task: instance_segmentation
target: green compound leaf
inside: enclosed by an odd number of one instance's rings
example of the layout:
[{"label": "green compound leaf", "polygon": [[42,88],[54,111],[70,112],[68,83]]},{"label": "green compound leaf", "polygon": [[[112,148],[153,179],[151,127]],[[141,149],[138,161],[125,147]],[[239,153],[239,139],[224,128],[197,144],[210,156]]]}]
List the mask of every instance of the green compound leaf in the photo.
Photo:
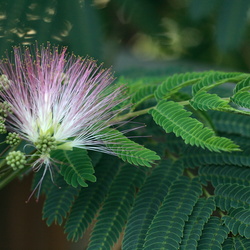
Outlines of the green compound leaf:
[{"label": "green compound leaf", "polygon": [[210,71],[212,72],[208,72],[206,76],[201,79],[200,81],[193,85],[192,90],[194,95],[201,91],[207,91],[215,87],[227,82],[237,82],[241,80],[246,78],[247,76],[246,74],[238,73],[239,72],[233,73],[230,72],[230,73],[215,71],[216,72]]},{"label": "green compound leaf", "polygon": [[195,73],[186,73],[176,74],[167,78],[161,85],[159,85],[155,92],[155,96],[157,100],[166,99],[170,97],[172,95],[177,92],[182,88],[188,86],[189,86],[197,82],[204,76],[209,73],[207,72],[202,72],[198,73],[194,72]]},{"label": "green compound leaf", "polygon": [[223,226],[221,220],[217,217],[212,216],[205,225],[203,230],[202,233],[200,240],[198,241],[198,245],[197,249],[201,250],[206,249],[221,249],[221,244],[223,243],[229,232],[229,230],[224,224]]},{"label": "green compound leaf", "polygon": [[144,248],[145,250],[158,249],[167,249],[172,250],[179,249],[180,244],[183,233],[185,222],[188,221],[189,216],[192,212],[197,201],[202,192],[201,186],[199,182],[195,179],[191,180],[186,177],[180,177],[179,180],[175,181],[171,187],[161,206],[153,220],[148,231],[143,250]]},{"label": "green compound leaf", "polygon": [[144,166],[151,167],[151,164],[156,160],[160,160],[160,158],[155,152],[148,149],[140,145],[129,139],[120,132],[114,129],[105,129],[105,136],[108,138],[112,138],[112,143],[107,144],[107,148],[108,147],[120,158],[124,161],[137,166]]},{"label": "green compound leaf", "polygon": [[240,234],[242,236],[248,238],[246,239],[250,239],[250,209],[240,208],[235,208],[237,209],[231,208],[229,211],[228,215],[222,217],[222,219],[226,225],[234,235]]},{"label": "green compound leaf", "polygon": [[90,250],[103,249],[111,249],[114,244],[118,239],[125,225],[130,211],[133,204],[136,193],[138,189],[142,184],[145,178],[145,173],[142,168],[136,168],[129,165],[124,165],[121,169],[114,180],[110,189],[107,197],[97,218],[97,222],[93,230],[88,249]]},{"label": "green compound leaf", "polygon": [[234,250],[236,249],[234,243],[234,241],[232,237],[229,237],[223,242],[222,246],[222,250]]},{"label": "green compound leaf", "polygon": [[235,245],[235,249],[239,249],[246,250],[250,249],[250,240],[242,237],[240,236],[235,237],[233,238]]},{"label": "green compound leaf", "polygon": [[225,184],[229,183],[232,184],[236,184],[246,186],[250,186],[250,169],[242,167],[240,169],[239,167],[226,165],[227,166],[218,166],[214,165],[210,166],[205,165],[207,166],[201,166],[199,169],[199,177],[202,182],[205,186],[207,181],[211,182],[211,184],[215,187],[216,187],[221,184]]},{"label": "green compound leaf", "polygon": [[167,133],[174,132],[177,137],[181,136],[187,145],[188,144],[195,145],[203,148],[207,148],[211,151],[217,151],[215,152],[226,151],[235,151],[239,150],[237,145],[233,143],[230,139],[222,137],[215,136],[214,131],[204,126],[202,123],[195,119],[190,117],[192,113],[185,110],[183,106],[179,104],[172,101],[163,101],[165,100],[159,102],[157,106],[148,112],[153,116],[154,121],[164,129]]},{"label": "green compound leaf", "polygon": [[207,150],[204,150],[200,148],[196,148],[188,147],[183,154],[183,160],[185,165],[191,167],[195,167],[205,165],[233,165],[241,167],[245,166],[246,167],[250,167],[250,147],[244,147],[242,151],[240,152],[223,152],[219,153],[211,152]]},{"label": "green compound leaf", "polygon": [[247,77],[247,78],[237,83],[233,91],[234,95],[235,94],[239,92],[243,92],[248,91],[250,90],[250,77]]},{"label": "green compound leaf", "polygon": [[203,227],[210,217],[212,213],[215,209],[216,208],[215,203],[213,198],[206,199],[204,198],[200,198],[197,203],[196,203],[192,213],[186,223],[184,228],[182,241],[180,247],[181,250],[184,250],[197,249],[198,241],[199,240],[202,233]]},{"label": "green compound leaf", "polygon": [[230,184],[221,184],[216,187],[215,192],[215,198],[216,204],[220,209],[224,211],[228,211],[231,208],[237,208],[239,207],[250,208],[250,186],[246,186],[240,185],[236,183],[232,184],[228,183]]},{"label": "green compound leaf", "polygon": [[68,240],[77,241],[81,238],[88,227],[92,222],[101,206],[108,192],[114,178],[116,174],[119,169],[118,158],[108,155],[103,155],[100,161],[95,168],[96,172],[97,182],[91,183],[89,184],[88,188],[82,188],[80,192],[73,205],[65,225],[65,231],[68,235],[67,238]]},{"label": "green compound leaf", "polygon": [[191,106],[197,110],[202,110],[206,111],[209,110],[214,110],[219,108],[226,107],[231,107],[229,106],[228,106],[229,100],[225,100],[221,99],[218,95],[214,94],[210,94],[204,91],[201,91],[196,94],[190,102]]},{"label": "green compound leaf", "polygon": [[222,250],[246,250],[250,249],[250,240],[242,237],[241,236],[238,236],[234,237],[230,237],[225,240],[222,246]]},{"label": "green compound leaf", "polygon": [[60,225],[63,223],[63,218],[65,218],[67,214],[70,209],[73,202],[78,193],[79,190],[74,188],[66,183],[63,178],[63,177],[59,175],[57,179],[55,184],[52,187],[49,192],[43,208],[43,219],[44,219],[48,220],[46,222],[49,227],[53,222],[54,222]]},{"label": "green compound leaf", "polygon": [[232,102],[233,102],[239,106],[242,107],[250,109],[250,93],[248,92],[237,92],[234,96],[230,98]]},{"label": "green compound leaf", "polygon": [[152,85],[148,85],[141,87],[132,94],[131,99],[131,103],[135,104],[133,105],[132,110],[140,104],[145,101],[149,99],[154,97],[154,94],[153,94],[157,87],[158,86]]},{"label": "green compound leaf", "polygon": [[66,182],[76,188],[79,186],[86,187],[89,185],[85,182],[88,181],[95,182],[97,178],[93,175],[94,171],[91,161],[85,149],[74,148],[72,151],[58,150],[57,150],[51,154],[52,159],[56,159],[56,163],[59,165],[61,174],[64,178]]},{"label": "green compound leaf", "polygon": [[224,132],[231,134],[239,134],[243,136],[248,137],[250,138],[250,117],[243,115],[238,114],[228,113],[213,111],[214,112],[209,112],[209,114],[215,127],[217,131]]},{"label": "green compound leaf", "polygon": [[144,184],[138,194],[136,198],[135,203],[129,217],[125,231],[123,242],[123,250],[138,249],[142,249],[145,241],[147,231],[153,218],[157,212],[164,198],[167,194],[171,185],[176,179],[177,177],[181,175],[183,171],[183,167],[182,163],[178,161],[173,164],[168,161],[162,161],[160,165],[153,170],[151,175],[147,178]]}]

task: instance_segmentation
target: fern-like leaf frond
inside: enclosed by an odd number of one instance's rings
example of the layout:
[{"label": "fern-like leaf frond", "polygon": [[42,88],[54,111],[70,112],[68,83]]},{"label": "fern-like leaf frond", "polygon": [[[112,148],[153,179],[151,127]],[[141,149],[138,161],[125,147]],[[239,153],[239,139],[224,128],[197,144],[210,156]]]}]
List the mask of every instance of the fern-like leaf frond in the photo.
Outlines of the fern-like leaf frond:
[{"label": "fern-like leaf frond", "polygon": [[155,160],[159,160],[160,158],[155,152],[148,149],[129,139],[120,132],[114,129],[106,129],[105,132],[107,137],[112,138],[114,143],[112,144],[108,144],[107,146],[112,149],[113,152],[120,158],[124,161],[137,166],[144,166],[151,167],[151,165]]},{"label": "fern-like leaf frond", "polygon": [[81,238],[88,227],[93,220],[108,192],[112,182],[119,168],[118,159],[108,155],[103,155],[100,161],[95,168],[96,172],[97,182],[89,184],[88,188],[82,188],[80,192],[73,205],[65,225],[65,231],[68,235],[67,238],[68,240],[77,241]]},{"label": "fern-like leaf frond", "polygon": [[135,201],[135,203],[129,217],[126,228],[123,243],[123,250],[136,249],[142,249],[148,229],[153,218],[157,212],[165,196],[167,195],[169,188],[178,176],[182,174],[183,170],[183,166],[180,161],[173,164],[169,161],[162,161],[159,167],[155,168],[152,173],[146,180],[139,193]]},{"label": "fern-like leaf frond", "polygon": [[199,110],[207,111],[208,110],[213,110],[224,107],[229,107],[228,104],[229,100],[225,100],[220,98],[217,94],[211,94],[204,91],[201,91],[196,94],[190,102],[191,106],[196,109]]},{"label": "fern-like leaf frond", "polygon": [[243,151],[239,152],[220,152],[222,153],[211,152],[207,150],[204,150],[200,148],[196,148],[188,147],[184,152],[183,160],[185,165],[190,167],[194,167],[206,165],[233,165],[241,167],[243,166],[248,167],[250,167],[250,148],[246,149],[244,147]]},{"label": "fern-like leaf frond", "polygon": [[228,183],[230,184],[221,184],[216,187],[215,192],[215,198],[216,204],[220,209],[224,211],[228,211],[231,208],[237,208],[239,207],[250,208],[250,187],[245,186],[237,184],[238,183],[232,184]]},{"label": "fern-like leaf frond", "polygon": [[187,145],[188,144],[199,146],[203,148],[208,148],[209,150],[218,152],[223,151],[234,151],[239,150],[237,145],[234,144],[230,139],[222,137],[215,136],[214,131],[206,127],[204,127],[202,123],[195,119],[190,117],[192,113],[185,110],[183,106],[179,104],[172,101],[163,101],[165,100],[159,102],[157,106],[148,112],[153,116],[154,121],[159,125],[162,126],[167,133],[174,132],[177,137],[181,136]]},{"label": "fern-like leaf frond", "polygon": [[155,96],[153,94],[157,87],[156,85],[147,85],[138,89],[131,97],[131,103],[133,103],[134,104],[132,109],[133,109],[143,102]]},{"label": "fern-like leaf frond", "polygon": [[209,114],[216,129],[217,130],[221,132],[231,133],[235,134],[239,134],[243,136],[250,137],[250,117],[243,115],[230,113],[218,112],[214,111],[209,113]]},{"label": "fern-like leaf frond", "polygon": [[193,95],[195,95],[200,91],[207,91],[215,87],[227,82],[237,82],[247,77],[246,74],[238,73],[239,72],[233,73],[222,72],[216,71],[210,71],[212,72],[207,72],[207,75],[201,79],[202,80],[193,85]]},{"label": "fern-like leaf frond", "polygon": [[211,216],[207,223],[205,225],[200,239],[198,242],[198,249],[221,249],[222,246],[221,246],[227,236],[229,232],[229,229],[224,225],[222,223],[219,217]]},{"label": "fern-like leaf frond", "polygon": [[227,227],[229,228],[231,232],[235,235],[239,234],[240,235],[247,238],[248,239],[250,239],[250,209],[239,208],[233,209],[235,208],[231,208],[226,216],[223,216],[222,219]]},{"label": "fern-like leaf frond", "polygon": [[221,184],[226,184],[226,183],[243,185],[246,186],[250,186],[250,169],[248,168],[243,167],[239,168],[240,167],[226,165],[224,166],[219,166],[213,165],[209,166],[205,165],[207,166],[201,166],[199,169],[199,176],[201,181],[205,186],[207,181],[211,182],[211,184],[215,187]]},{"label": "fern-like leaf frond", "polygon": [[120,234],[122,231],[129,214],[129,212],[133,203],[136,191],[141,185],[145,178],[145,172],[143,172],[142,168],[134,168],[129,165],[123,166],[118,174],[114,180],[108,194],[107,198],[104,203],[99,215],[97,218],[97,222],[93,230],[88,250],[104,249],[110,249],[118,239]]},{"label": "fern-like leaf frond", "polygon": [[232,101],[236,104],[241,107],[248,108],[249,110],[250,106],[250,93],[248,92],[237,92],[232,98],[231,96],[231,101]]},{"label": "fern-like leaf frond", "polygon": [[242,237],[240,236],[236,236],[238,237],[234,237],[235,249],[241,249],[246,250],[250,249],[250,240]]},{"label": "fern-like leaf frond", "polygon": [[185,250],[196,249],[197,249],[198,241],[199,240],[202,233],[203,227],[210,217],[212,213],[215,209],[215,203],[213,198],[206,199],[202,198],[201,197],[195,205],[193,211],[185,225],[183,233],[183,238],[180,247],[181,250],[187,249]]},{"label": "fern-like leaf frond", "polygon": [[200,183],[196,179],[190,180],[187,178],[182,176],[178,180],[174,182],[164,200],[162,205],[153,220],[148,232],[143,249],[147,250],[156,249],[178,249],[180,244],[183,231],[185,223],[188,219],[188,216],[192,213],[194,206],[202,192]]},{"label": "fern-like leaf frond", "polygon": [[250,89],[250,77],[247,77],[247,78],[237,83],[233,91],[234,95],[235,94],[239,92],[249,91]]},{"label": "fern-like leaf frond", "polygon": [[72,151],[58,150],[54,152],[53,151],[52,157],[56,159],[58,163],[58,166],[60,163],[60,172],[63,176],[66,182],[76,188],[79,186],[86,187],[89,185],[85,182],[88,181],[95,182],[97,178],[93,175],[94,171],[91,161],[85,149],[74,148]]},{"label": "fern-like leaf frond", "polygon": [[60,225],[63,223],[63,219],[67,214],[70,209],[73,202],[78,193],[79,190],[67,184],[64,180],[62,176],[58,176],[56,183],[50,190],[49,192],[43,208],[43,219],[46,219],[46,222],[49,227],[53,222],[54,222]]},{"label": "fern-like leaf frond", "polygon": [[201,73],[203,72],[195,72],[193,73],[186,73],[176,74],[167,78],[161,85],[159,85],[155,92],[155,96],[157,100],[166,99],[172,95],[177,92],[182,88],[188,86],[189,86],[199,81],[203,76],[207,74],[207,72]]}]

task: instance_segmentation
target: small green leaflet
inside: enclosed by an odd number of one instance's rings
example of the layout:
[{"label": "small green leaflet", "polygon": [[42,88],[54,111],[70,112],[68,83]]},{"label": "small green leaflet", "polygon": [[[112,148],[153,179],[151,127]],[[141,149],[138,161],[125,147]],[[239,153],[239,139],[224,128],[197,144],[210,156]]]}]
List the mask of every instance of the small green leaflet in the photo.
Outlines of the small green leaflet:
[{"label": "small green leaflet", "polygon": [[202,92],[199,92],[194,96],[192,100],[190,100],[190,104],[191,104],[193,108],[206,111],[209,110],[216,110],[217,108],[226,107],[230,107],[228,104],[229,100],[224,100],[220,98],[217,94],[211,94],[204,91],[200,91]]},{"label": "small green leaflet", "polygon": [[105,129],[103,132],[106,134],[107,138],[113,138],[112,143],[107,144],[107,147],[111,149],[116,155],[124,161],[137,166],[144,166],[151,167],[151,164],[156,160],[160,160],[160,158],[155,152],[143,147],[135,142],[129,139],[120,132],[118,130],[112,129]]},{"label": "small green leaflet", "polygon": [[75,148],[71,151],[61,150],[57,150],[51,154],[51,157],[56,160],[55,161],[59,167],[60,168],[60,172],[66,182],[76,188],[79,186],[86,187],[89,185],[85,182],[88,181],[95,182],[97,178],[93,175],[94,173],[94,169],[92,165],[91,160],[88,155],[86,150],[84,149]]}]

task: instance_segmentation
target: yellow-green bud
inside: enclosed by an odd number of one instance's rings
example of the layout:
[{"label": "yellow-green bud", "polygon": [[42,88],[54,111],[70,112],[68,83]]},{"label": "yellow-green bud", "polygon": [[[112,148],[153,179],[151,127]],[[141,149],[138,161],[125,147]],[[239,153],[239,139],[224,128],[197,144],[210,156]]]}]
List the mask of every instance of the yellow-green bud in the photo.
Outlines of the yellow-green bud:
[{"label": "yellow-green bud", "polygon": [[35,143],[34,143],[36,147],[41,153],[41,154],[45,154],[46,155],[50,153],[51,151],[52,150],[57,148],[55,147],[57,147],[55,138],[49,135],[42,135],[44,136],[40,136]]},{"label": "yellow-green bud", "polygon": [[5,90],[3,89],[8,89],[9,87],[11,82],[10,81],[6,75],[2,74],[0,77],[0,91]]},{"label": "yellow-green bud", "polygon": [[5,100],[4,102],[0,102],[0,112],[2,116],[7,117],[9,113],[13,112],[12,111],[11,105],[7,102]]},{"label": "yellow-green bud", "polygon": [[23,153],[20,151],[14,151],[10,152],[6,158],[7,164],[8,165],[14,170],[20,169],[24,168],[24,166],[26,163],[26,159],[24,153]]},{"label": "yellow-green bud", "polygon": [[0,122],[0,134],[6,134],[7,132],[5,124]]},{"label": "yellow-green bud", "polygon": [[6,143],[12,145],[10,146],[14,146],[16,145],[20,142],[20,138],[18,134],[14,132],[12,133],[8,133],[8,135],[6,137]]}]

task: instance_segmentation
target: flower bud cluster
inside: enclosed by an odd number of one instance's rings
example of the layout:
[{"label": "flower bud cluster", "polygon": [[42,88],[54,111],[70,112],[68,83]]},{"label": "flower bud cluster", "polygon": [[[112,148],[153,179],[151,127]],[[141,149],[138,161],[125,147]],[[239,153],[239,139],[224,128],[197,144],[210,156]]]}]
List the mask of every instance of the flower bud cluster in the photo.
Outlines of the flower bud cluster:
[{"label": "flower bud cluster", "polygon": [[50,153],[51,151],[52,150],[57,148],[55,147],[57,147],[55,138],[50,135],[43,135],[39,137],[35,143],[34,143],[36,147],[42,154],[46,155]]},{"label": "flower bud cluster", "polygon": [[14,151],[10,152],[6,158],[7,164],[8,165],[14,170],[20,169],[24,168],[24,166],[26,163],[26,159],[24,153],[23,153],[20,151]]},{"label": "flower bud cluster", "polygon": [[13,112],[12,111],[11,105],[7,102],[5,100],[4,102],[0,102],[0,113],[3,117],[7,117],[9,113]]},{"label": "flower bud cluster", "polygon": [[7,133],[6,127],[4,123],[4,119],[0,119],[0,134],[4,134]]},{"label": "flower bud cluster", "polygon": [[0,77],[0,91],[5,90],[3,89],[8,89],[10,85],[10,81],[6,75],[2,74]]},{"label": "flower bud cluster", "polygon": [[7,133],[9,134],[6,136],[6,143],[12,145],[10,146],[14,146],[16,145],[20,142],[20,138],[18,134],[15,132],[11,133]]}]

